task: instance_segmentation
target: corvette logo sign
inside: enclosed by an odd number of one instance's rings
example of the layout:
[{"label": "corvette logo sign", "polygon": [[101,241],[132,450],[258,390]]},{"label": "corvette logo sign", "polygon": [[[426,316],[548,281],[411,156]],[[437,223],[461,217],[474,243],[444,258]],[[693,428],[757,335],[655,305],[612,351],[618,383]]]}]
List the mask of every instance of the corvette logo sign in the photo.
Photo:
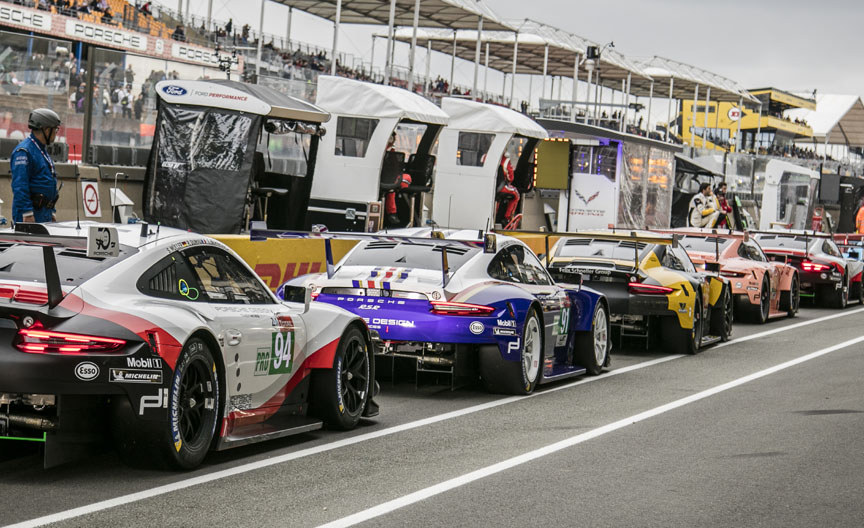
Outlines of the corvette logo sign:
[{"label": "corvette logo sign", "polygon": [[586,206],[595,199],[599,196],[600,192],[598,191],[596,192],[588,198],[586,199],[578,190],[574,189],[574,191],[573,191],[577,198],[579,198]]}]

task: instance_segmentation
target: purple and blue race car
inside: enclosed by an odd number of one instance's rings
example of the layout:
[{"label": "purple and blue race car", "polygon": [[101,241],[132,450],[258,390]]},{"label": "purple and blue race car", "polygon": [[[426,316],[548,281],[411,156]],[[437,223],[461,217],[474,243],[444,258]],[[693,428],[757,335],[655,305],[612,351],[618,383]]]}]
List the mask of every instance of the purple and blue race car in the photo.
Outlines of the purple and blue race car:
[{"label": "purple and blue race car", "polygon": [[[488,391],[515,394],[530,394],[538,384],[587,373],[598,375],[609,362],[610,342],[608,305],[603,294],[582,286],[578,273],[557,277],[568,284],[558,284],[527,245],[515,238],[486,234],[481,241],[477,231],[448,232],[448,238],[377,235],[343,235],[361,240],[336,266],[328,265],[328,273],[300,276],[280,286],[276,296],[302,295],[308,288],[314,300],[339,306],[363,318],[379,342],[379,355],[414,358],[418,370],[448,372],[454,377],[478,374]],[[328,234],[324,238],[344,238],[340,235]]]}]

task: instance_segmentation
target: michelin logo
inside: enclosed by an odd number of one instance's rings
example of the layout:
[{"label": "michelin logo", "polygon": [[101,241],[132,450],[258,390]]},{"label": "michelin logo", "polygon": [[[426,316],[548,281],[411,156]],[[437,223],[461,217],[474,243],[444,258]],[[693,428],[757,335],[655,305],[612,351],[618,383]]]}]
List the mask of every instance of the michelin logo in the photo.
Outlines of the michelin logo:
[{"label": "michelin logo", "polygon": [[162,384],[162,374],[161,370],[153,370],[121,369],[111,368],[109,381],[115,383],[139,383]]}]

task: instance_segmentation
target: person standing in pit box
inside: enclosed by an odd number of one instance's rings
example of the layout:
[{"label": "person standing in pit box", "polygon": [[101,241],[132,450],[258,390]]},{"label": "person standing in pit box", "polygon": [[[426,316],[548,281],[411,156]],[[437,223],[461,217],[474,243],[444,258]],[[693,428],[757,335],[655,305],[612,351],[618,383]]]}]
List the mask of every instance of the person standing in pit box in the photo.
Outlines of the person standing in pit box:
[{"label": "person standing in pit box", "polygon": [[31,134],[14,148],[11,158],[12,186],[13,194],[13,222],[45,222],[56,221],[54,206],[59,196],[58,181],[54,163],[47,151],[47,146],[55,141],[62,119],[53,111],[44,107],[31,111],[28,121]]}]

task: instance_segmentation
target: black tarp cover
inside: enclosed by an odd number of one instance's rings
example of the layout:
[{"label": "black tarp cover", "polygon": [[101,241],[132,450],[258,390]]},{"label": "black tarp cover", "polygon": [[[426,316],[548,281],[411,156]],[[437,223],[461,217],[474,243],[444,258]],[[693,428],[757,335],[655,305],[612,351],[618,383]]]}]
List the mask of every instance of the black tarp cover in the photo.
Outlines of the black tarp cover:
[{"label": "black tarp cover", "polygon": [[253,157],[262,117],[257,115],[207,107],[169,104],[159,99],[159,111],[153,147],[147,168],[145,180],[144,215],[147,222],[203,233],[239,233],[243,227],[244,213],[251,182]]}]

